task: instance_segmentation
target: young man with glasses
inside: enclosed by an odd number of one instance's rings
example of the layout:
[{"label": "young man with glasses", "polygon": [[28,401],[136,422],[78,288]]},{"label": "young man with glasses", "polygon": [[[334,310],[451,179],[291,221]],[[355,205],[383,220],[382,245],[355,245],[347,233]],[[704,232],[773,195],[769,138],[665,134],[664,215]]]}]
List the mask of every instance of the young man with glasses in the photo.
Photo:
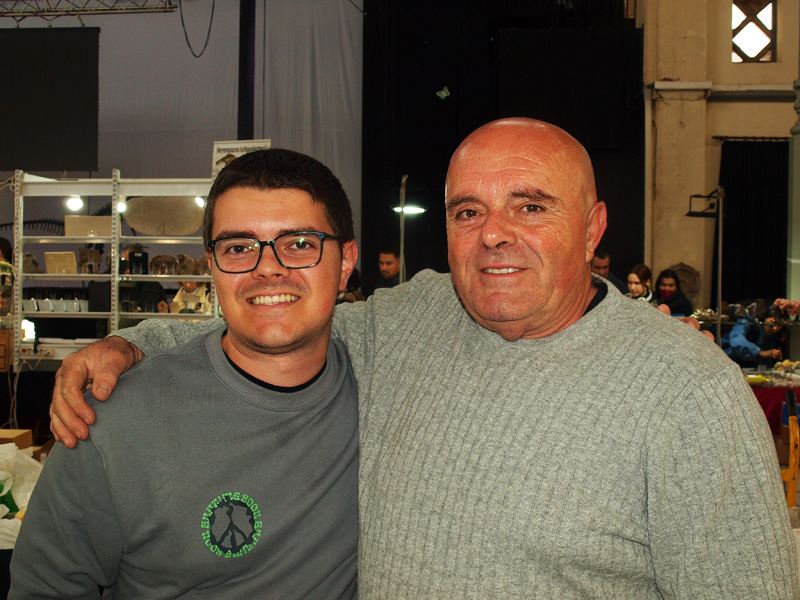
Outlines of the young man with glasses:
[{"label": "young man with glasses", "polygon": [[344,288],[357,258],[349,202],[337,178],[317,160],[288,150],[265,150],[239,157],[219,173],[208,198],[203,233],[215,287],[228,325],[142,362],[121,379],[112,396],[123,401],[101,404],[89,398],[98,414],[88,442],[72,452],[60,447],[51,454],[30,503],[13,557],[11,598],[100,598],[99,588],[106,588],[112,598],[180,597],[352,598],[356,595],[358,434],[357,387],[343,344],[330,341],[331,319],[338,291]]}]

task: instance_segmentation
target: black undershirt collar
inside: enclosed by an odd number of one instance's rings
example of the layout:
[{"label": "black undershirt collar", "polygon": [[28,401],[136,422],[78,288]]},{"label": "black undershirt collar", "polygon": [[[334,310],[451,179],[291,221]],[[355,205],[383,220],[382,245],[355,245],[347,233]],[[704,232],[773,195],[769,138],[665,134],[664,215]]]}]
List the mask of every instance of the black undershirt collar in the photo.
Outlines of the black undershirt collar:
[{"label": "black undershirt collar", "polygon": [[320,371],[309,380],[301,385],[288,387],[274,385],[255,377],[242,369],[222,350],[226,358],[233,368],[244,377],[253,383],[268,390],[283,393],[292,393],[300,391],[309,387],[321,376],[327,364],[327,360]]},{"label": "black undershirt collar", "polygon": [[606,296],[608,291],[607,285],[601,281],[594,279],[592,281],[592,285],[597,289],[596,293],[585,310],[584,315],[585,315],[598,305]]}]

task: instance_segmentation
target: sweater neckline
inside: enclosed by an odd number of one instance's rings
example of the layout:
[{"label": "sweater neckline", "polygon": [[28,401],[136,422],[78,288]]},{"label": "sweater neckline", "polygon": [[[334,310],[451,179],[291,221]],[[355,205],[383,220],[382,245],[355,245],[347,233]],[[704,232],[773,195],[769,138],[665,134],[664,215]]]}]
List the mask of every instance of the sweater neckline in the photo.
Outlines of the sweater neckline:
[{"label": "sweater neckline", "polygon": [[329,342],[326,363],[321,372],[307,385],[299,389],[288,391],[266,388],[259,382],[243,375],[229,360],[222,347],[222,337],[228,328],[222,327],[208,334],[204,341],[204,348],[212,368],[223,384],[235,395],[250,403],[272,410],[300,410],[318,402],[328,402],[336,395],[337,381],[341,378],[343,369],[336,367],[341,365],[341,357],[333,342]]},{"label": "sweater neckline", "polygon": [[[485,328],[472,319],[470,315],[461,307],[470,323],[477,331],[482,340],[499,349],[512,349],[521,345],[527,347],[544,347],[551,344],[560,343],[589,335],[597,323],[607,318],[612,310],[623,298],[622,294],[613,286],[605,285],[606,289],[605,295],[593,307],[590,303],[590,308],[578,320],[564,329],[543,338],[531,339],[523,338],[516,341],[507,341],[498,334]],[[593,282],[603,283],[597,278],[593,276]]]}]

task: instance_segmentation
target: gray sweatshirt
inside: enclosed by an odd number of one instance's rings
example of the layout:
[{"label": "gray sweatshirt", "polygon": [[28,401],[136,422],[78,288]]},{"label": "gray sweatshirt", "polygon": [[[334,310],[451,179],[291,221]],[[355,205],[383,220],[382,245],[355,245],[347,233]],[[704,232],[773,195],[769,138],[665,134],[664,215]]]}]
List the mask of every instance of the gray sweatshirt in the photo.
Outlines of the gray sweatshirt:
[{"label": "gray sweatshirt", "polygon": [[222,353],[220,328],[185,345],[147,359],[123,376],[107,403],[91,402],[97,413],[97,423],[90,428],[90,440],[69,451],[59,444],[49,457],[30,502],[13,555],[11,599],[100,598],[98,586],[108,587],[106,598],[154,599],[159,598],[354,598],[356,593],[358,429],[355,381],[341,342],[330,343],[325,370],[307,388],[291,392],[270,390],[240,374]]}]

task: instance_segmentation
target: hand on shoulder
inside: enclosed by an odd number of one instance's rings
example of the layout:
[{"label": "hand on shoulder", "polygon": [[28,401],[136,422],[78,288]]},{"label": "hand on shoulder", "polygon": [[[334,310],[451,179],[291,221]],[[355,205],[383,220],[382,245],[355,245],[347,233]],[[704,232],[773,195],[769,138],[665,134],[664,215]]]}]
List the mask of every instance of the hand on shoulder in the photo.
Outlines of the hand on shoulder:
[{"label": "hand on shoulder", "polygon": [[136,346],[118,336],[111,336],[105,339],[95,342],[65,358],[55,377],[55,384],[49,412],[51,421],[50,428],[55,438],[70,448],[74,447],[78,441],[87,439],[89,431],[88,427],[95,421],[95,412],[86,402],[83,393],[89,389],[97,400],[104,401],[109,397],[121,374],[130,368],[145,356]]}]

